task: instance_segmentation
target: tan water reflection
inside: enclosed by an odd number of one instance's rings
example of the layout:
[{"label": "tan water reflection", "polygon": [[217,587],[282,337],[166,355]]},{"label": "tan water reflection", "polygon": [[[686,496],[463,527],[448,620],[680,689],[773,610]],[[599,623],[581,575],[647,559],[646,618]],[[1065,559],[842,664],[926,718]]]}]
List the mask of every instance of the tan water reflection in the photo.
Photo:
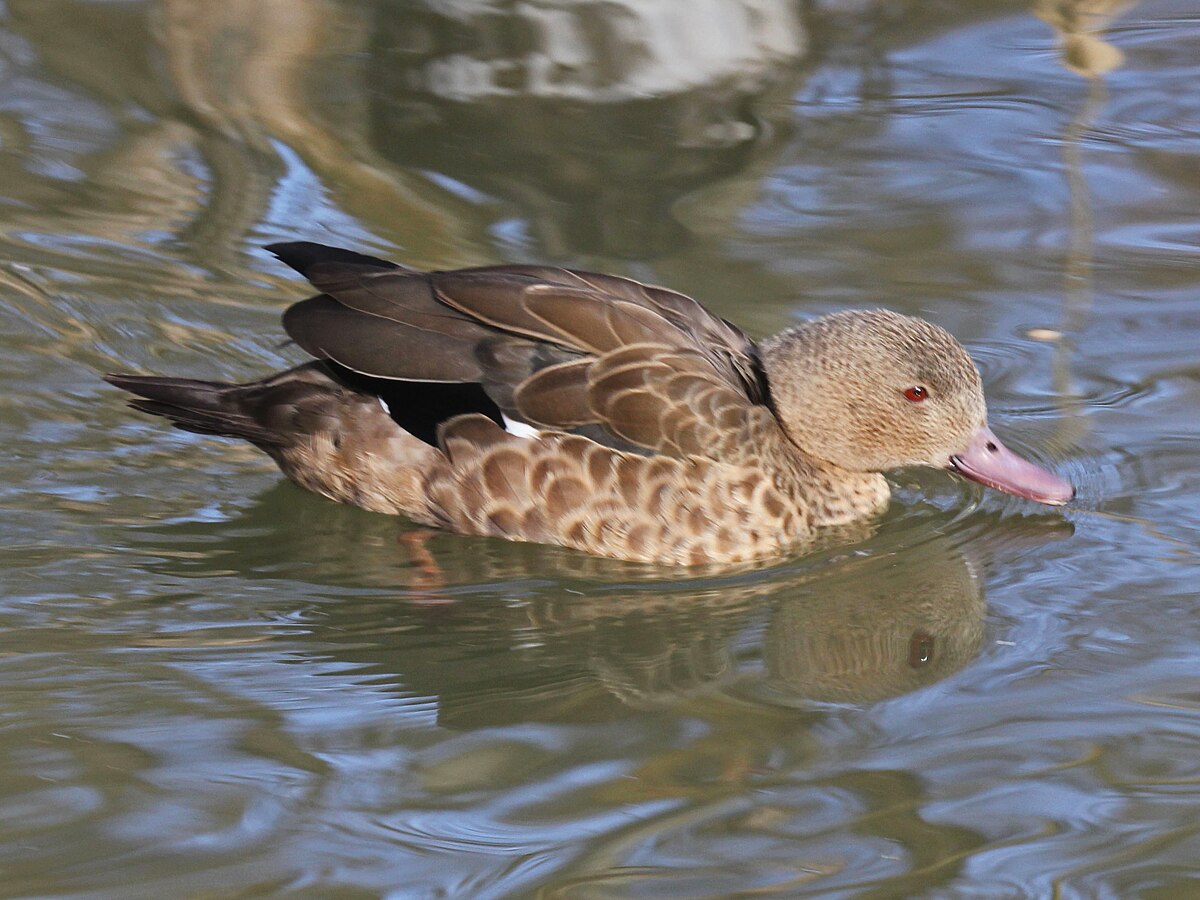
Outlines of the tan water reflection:
[{"label": "tan water reflection", "polygon": [[1105,31],[1113,20],[1135,6],[1136,0],[1034,0],[1034,13],[1053,28],[1058,35],[1063,66],[1091,79],[1098,79],[1120,66],[1125,58],[1120,49],[1105,39]]}]

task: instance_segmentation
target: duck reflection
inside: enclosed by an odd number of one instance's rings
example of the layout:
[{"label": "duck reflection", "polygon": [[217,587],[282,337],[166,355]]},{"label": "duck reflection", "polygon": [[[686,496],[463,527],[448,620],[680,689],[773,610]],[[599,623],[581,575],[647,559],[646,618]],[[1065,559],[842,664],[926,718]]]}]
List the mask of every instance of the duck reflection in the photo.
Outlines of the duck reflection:
[{"label": "duck reflection", "polygon": [[977,654],[983,638],[985,605],[983,587],[975,566],[943,536],[902,556],[889,555],[845,560],[807,588],[802,597],[779,604],[767,633],[764,651],[771,682],[787,695],[833,702],[868,703],[909,692],[935,682],[961,669]]},{"label": "duck reflection", "polygon": [[[869,704],[931,685],[966,666],[981,649],[986,601],[981,574],[994,548],[1011,557],[1014,543],[1039,544],[1071,534],[1071,525],[1055,518],[1020,518],[976,513],[959,526],[931,535],[927,524],[885,530],[848,551],[843,546],[769,569],[654,581],[651,570],[554,548],[438,536],[425,546],[440,570],[454,573],[454,582],[430,586],[420,564],[407,563],[392,520],[324,504],[305,503],[295,490],[280,485],[233,523],[196,522],[145,527],[139,549],[160,556],[160,570],[191,573],[206,567],[248,578],[280,578],[277,559],[307,559],[281,586],[305,577],[310,616],[319,624],[306,633],[328,655],[353,666],[359,678],[409,699],[415,694],[434,700],[440,725],[463,729],[530,721],[604,721],[642,711],[697,703],[722,705],[735,694],[761,707],[804,707],[816,702]],[[279,547],[294,542],[304,555]],[[380,589],[387,581],[409,588]]]}]

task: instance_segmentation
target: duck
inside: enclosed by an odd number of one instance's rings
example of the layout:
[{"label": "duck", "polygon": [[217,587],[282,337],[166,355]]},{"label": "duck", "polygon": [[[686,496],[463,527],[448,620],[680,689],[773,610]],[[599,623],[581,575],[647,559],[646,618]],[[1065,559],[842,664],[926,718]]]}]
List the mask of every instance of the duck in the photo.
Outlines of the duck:
[{"label": "duck", "polygon": [[265,248],[319,292],[286,308],[282,328],[310,361],[245,384],[122,373],[104,377],[133,396],[130,405],[187,431],[246,440],[269,455],[292,482],[327,498],[457,533],[569,547],[592,555],[672,567],[743,563],[791,552],[830,528],[877,517],[891,501],[887,471],[917,465],[946,470],[994,489],[1049,505],[1065,505],[1076,493],[1070,481],[1009,451],[989,428],[980,372],[963,346],[944,329],[926,320],[882,309],[840,311],[809,320],[759,342],[683,293],[618,276],[517,263],[427,273],[346,249],[302,241],[273,244]]}]

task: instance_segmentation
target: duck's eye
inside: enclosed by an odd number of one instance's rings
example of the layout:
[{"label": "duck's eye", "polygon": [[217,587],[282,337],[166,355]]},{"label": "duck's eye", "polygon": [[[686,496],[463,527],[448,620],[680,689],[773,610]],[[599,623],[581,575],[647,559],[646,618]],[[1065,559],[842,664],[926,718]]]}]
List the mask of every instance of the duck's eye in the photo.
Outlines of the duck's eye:
[{"label": "duck's eye", "polygon": [[928,390],[922,386],[914,386],[907,389],[903,392],[906,399],[914,403],[918,403],[924,401],[928,396]]}]

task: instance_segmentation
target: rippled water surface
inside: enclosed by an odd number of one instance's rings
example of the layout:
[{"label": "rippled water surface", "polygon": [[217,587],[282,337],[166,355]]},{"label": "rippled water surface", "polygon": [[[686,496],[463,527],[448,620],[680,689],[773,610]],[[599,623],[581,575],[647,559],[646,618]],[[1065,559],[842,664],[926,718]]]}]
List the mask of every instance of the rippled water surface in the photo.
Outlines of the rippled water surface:
[{"label": "rippled water surface", "polygon": [[[339,0],[5,0],[0,6],[0,356],[4,379],[0,543],[0,895],[97,897],[406,896],[583,898],[776,896],[1195,897],[1200,890],[1200,556],[1200,89],[1200,16],[1189,2],[786,2],[782,0],[466,2]],[[692,576],[589,560],[567,551],[440,535],[423,561],[403,522],[332,504],[290,486],[250,447],[181,433],[129,410],[99,374],[133,370],[246,380],[301,359],[283,340],[277,317],[305,289],[258,247],[288,237],[325,240],[427,267],[535,260],[613,271],[683,289],[758,336],[829,309],[879,305],[926,316],[955,332],[980,360],[995,428],[1016,448],[1070,475],[1082,495],[1064,514],[979,490],[937,473],[895,473],[896,502],[872,533],[750,571]]]}]

